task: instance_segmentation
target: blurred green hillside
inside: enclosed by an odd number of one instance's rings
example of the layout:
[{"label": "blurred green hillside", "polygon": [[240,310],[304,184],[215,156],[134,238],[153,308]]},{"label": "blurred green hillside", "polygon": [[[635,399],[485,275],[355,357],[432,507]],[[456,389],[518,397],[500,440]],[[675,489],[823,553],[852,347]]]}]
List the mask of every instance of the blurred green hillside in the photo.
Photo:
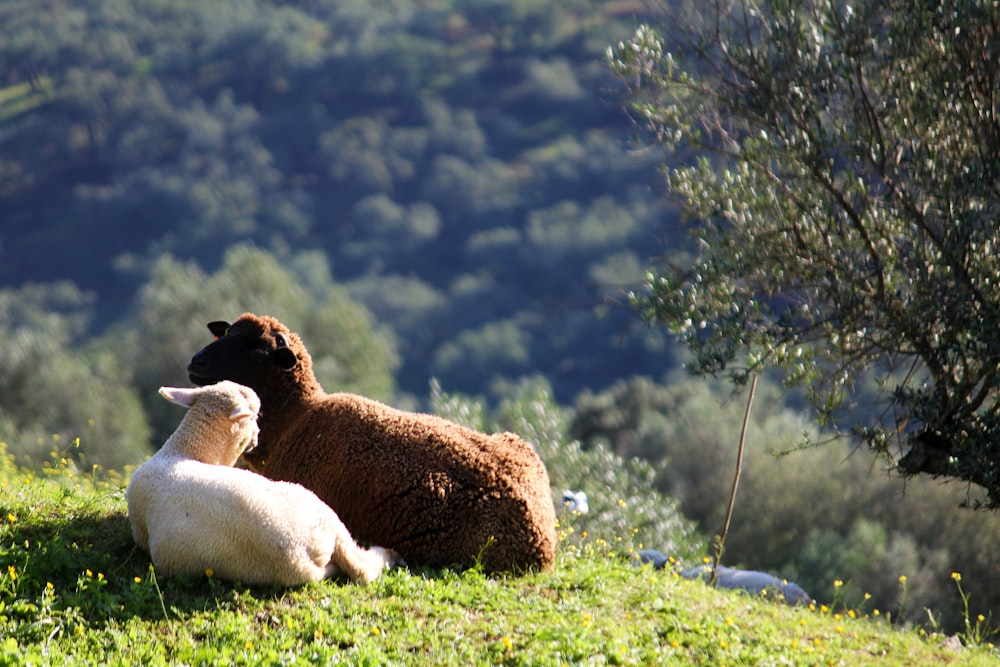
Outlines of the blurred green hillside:
[{"label": "blurred green hillside", "polygon": [[[320,252],[332,277],[392,332],[401,359],[395,377],[401,391],[424,397],[432,374],[450,388],[490,395],[497,380],[539,371],[550,378],[564,401],[584,387],[599,388],[630,372],[660,373],[674,363],[663,336],[636,324],[620,303],[622,290],[638,284],[648,263],[670,246],[670,213],[656,197],[658,153],[637,153],[628,146],[633,132],[617,84],[601,60],[606,46],[632,29],[640,3],[580,2],[255,1],[22,1],[3,3],[0,27],[11,39],[0,42],[0,286],[66,280],[93,297],[83,335],[99,334],[130,314],[138,294],[164,254],[213,273],[232,244],[247,241],[274,254],[286,268],[302,251]],[[218,304],[212,320],[239,316]]]}]

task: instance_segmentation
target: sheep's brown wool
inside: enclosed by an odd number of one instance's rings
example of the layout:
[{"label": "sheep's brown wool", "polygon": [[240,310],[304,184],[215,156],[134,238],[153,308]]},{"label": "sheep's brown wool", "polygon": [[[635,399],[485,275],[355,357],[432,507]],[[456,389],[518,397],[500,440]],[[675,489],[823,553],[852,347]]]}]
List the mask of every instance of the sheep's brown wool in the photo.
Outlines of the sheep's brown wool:
[{"label": "sheep's brown wool", "polygon": [[520,572],[530,569],[548,569],[553,565],[556,541],[554,508],[547,470],[531,445],[512,433],[486,435],[435,416],[401,411],[365,397],[346,393],[326,394],[314,376],[311,358],[300,338],[275,318],[246,313],[233,323],[213,322],[208,327],[218,339],[195,354],[188,368],[190,379],[199,386],[229,379],[255,389],[262,402],[259,445],[243,459],[255,470],[275,480],[294,481],[310,489],[334,509],[357,540],[396,549],[408,563],[429,566],[471,566],[478,563],[488,572]]}]

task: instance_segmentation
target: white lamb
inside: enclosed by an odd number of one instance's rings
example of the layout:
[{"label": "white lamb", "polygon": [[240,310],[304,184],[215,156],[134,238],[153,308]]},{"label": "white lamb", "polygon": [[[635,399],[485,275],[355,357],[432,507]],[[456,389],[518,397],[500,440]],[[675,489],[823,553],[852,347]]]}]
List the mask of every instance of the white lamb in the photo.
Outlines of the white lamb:
[{"label": "white lamb", "polygon": [[358,546],[336,513],[310,491],[297,484],[273,481],[250,471],[231,467],[242,454],[257,444],[259,400],[253,389],[228,381],[193,389],[161,387],[160,395],[189,409],[179,426],[158,452],[136,470],[127,489],[128,513],[136,543],[151,554],[154,565],[165,575],[201,575],[210,570],[216,577],[252,584],[298,585],[344,572],[353,580],[369,583],[399,560],[396,552],[380,547],[365,549]]}]

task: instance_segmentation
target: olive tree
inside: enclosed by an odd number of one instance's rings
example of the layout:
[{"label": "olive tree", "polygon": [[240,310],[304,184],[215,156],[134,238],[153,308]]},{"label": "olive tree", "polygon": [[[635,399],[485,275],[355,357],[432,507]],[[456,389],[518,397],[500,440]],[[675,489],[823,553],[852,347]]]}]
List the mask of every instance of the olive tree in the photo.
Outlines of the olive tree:
[{"label": "olive tree", "polygon": [[646,319],[667,325],[692,351],[691,370],[741,381],[762,370],[777,368],[790,386],[804,387],[811,406],[825,424],[843,427],[859,381],[875,377],[880,388],[867,419],[850,423],[853,434],[887,459],[898,473],[959,479],[986,491],[972,503],[1000,507],[1000,173],[1000,11],[993,3],[947,0],[853,4],[839,0],[721,0],[710,3],[675,3],[647,25],[640,26],[632,38],[608,49],[609,64],[627,86],[633,114],[667,152],[666,189],[682,208],[693,242],[648,273],[647,289],[631,295]]}]

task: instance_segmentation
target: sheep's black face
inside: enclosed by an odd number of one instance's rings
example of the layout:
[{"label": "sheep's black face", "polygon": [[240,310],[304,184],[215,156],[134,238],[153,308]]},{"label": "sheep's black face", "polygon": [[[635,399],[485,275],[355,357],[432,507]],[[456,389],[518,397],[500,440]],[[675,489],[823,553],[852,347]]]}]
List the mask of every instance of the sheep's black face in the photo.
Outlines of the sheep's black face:
[{"label": "sheep's black face", "polygon": [[286,371],[296,365],[297,359],[288,346],[287,340],[283,334],[272,334],[236,325],[232,326],[225,322],[212,322],[207,326],[217,339],[194,355],[187,368],[190,380],[195,384],[201,386],[212,384],[224,380],[229,380],[255,388],[275,366]]}]

